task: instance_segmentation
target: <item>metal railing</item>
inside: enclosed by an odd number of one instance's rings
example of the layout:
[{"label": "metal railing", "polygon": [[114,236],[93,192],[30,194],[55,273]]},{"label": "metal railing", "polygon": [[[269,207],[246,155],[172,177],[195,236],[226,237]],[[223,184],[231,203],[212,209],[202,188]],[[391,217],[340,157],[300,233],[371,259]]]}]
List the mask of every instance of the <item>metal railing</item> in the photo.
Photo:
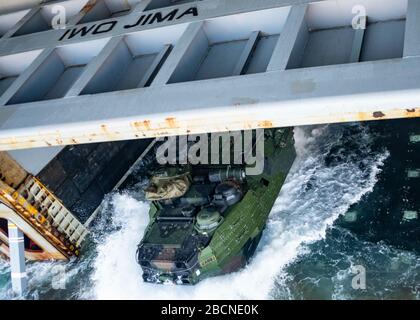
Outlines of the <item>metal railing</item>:
[{"label": "metal railing", "polygon": [[17,214],[36,229],[39,233],[60,251],[65,257],[78,256],[81,244],[89,232],[87,228],[61,203],[56,196],[49,191],[41,182],[29,174],[24,183],[16,190],[0,180],[0,201],[13,210]]}]

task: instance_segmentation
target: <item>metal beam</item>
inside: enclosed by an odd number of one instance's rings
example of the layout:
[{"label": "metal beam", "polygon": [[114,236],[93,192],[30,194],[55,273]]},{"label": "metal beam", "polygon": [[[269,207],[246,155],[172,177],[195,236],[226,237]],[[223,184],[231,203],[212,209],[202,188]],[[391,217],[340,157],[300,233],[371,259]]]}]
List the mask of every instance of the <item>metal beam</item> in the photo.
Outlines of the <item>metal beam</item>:
[{"label": "metal beam", "polygon": [[66,21],[66,25],[69,27],[77,25],[85,16],[93,7],[96,3],[97,0],[89,0],[84,6],[82,10],[77,14],[71,17],[67,17],[68,21]]},{"label": "metal beam", "polygon": [[[118,21],[111,33],[100,33],[93,35],[91,34],[81,37],[80,33],[76,36],[69,39],[66,37],[60,40],[71,28],[54,30],[53,29],[40,33],[35,37],[27,36],[24,42],[18,37],[3,39],[0,43],[0,56],[8,54],[23,52],[42,48],[53,47],[66,44],[83,42],[95,39],[101,39],[116,36],[123,35],[129,32],[134,32],[143,31],[186,23],[197,22],[226,15],[243,13],[279,7],[287,7],[297,0],[267,0],[263,1],[225,0],[220,1],[208,0],[205,0],[192,3],[187,3],[176,6],[180,13],[185,10],[193,6],[197,8],[198,16],[187,15],[179,19],[165,20],[160,23],[149,23],[143,24],[127,29],[125,26],[134,24],[142,14],[142,6],[134,8],[130,14],[113,19],[108,19],[98,22],[96,21],[79,25],[79,28],[83,27],[92,30],[92,27],[96,26],[103,22]],[[150,10],[151,15],[160,11],[163,17],[174,10],[174,6],[160,9]],[[305,2],[310,2],[314,0],[301,0]],[[73,24],[75,21],[70,20]]]},{"label": "metal beam", "polygon": [[30,66],[18,77],[8,89],[0,98],[0,106],[7,104],[11,99],[13,99],[28,82],[37,70],[41,69],[43,74],[49,73],[48,66],[44,63],[47,59],[54,51],[54,49],[49,48],[44,50],[38,55]]},{"label": "metal beam", "polygon": [[249,60],[252,53],[254,51],[257,44],[260,33],[259,31],[253,31],[251,35],[247,42],[239,59],[232,74],[234,76],[243,74],[242,73],[244,68]]},{"label": "metal beam", "polygon": [[196,51],[205,51],[207,48],[208,40],[203,30],[203,22],[196,22],[190,24],[184,32],[182,36],[179,40],[176,46],[168,58],[165,64],[158,73],[152,84],[154,86],[165,85],[170,81],[176,71],[178,71],[177,73],[176,79],[172,79],[177,82],[185,80],[183,69],[188,74],[191,67],[191,61],[196,54]]},{"label": "metal beam", "polygon": [[4,34],[2,39],[10,38],[21,28],[33,17],[39,12],[40,8],[38,7],[34,7],[25,14],[22,19],[17,22],[6,34]]},{"label": "metal beam", "polygon": [[25,292],[27,288],[27,278],[25,262],[24,241],[24,235],[22,231],[13,223],[9,221],[8,224],[8,235],[10,255],[11,275],[13,292],[17,295],[22,296]]},{"label": "metal beam", "polygon": [[365,34],[365,29],[358,29],[354,31],[354,37],[351,52],[350,58],[349,62],[355,63],[360,61],[360,57],[362,49],[363,42]]},{"label": "metal beam", "polygon": [[[51,30],[31,35],[0,40],[0,60],[2,69],[10,61],[2,56],[10,55],[17,61],[16,53],[37,48],[43,50],[39,57],[20,75],[1,97],[0,103],[6,104],[0,110],[0,150],[108,141],[193,133],[337,122],[413,117],[417,117],[420,103],[420,52],[416,52],[416,31],[420,10],[416,10],[416,2],[409,2],[415,15],[408,13],[405,53],[410,59],[403,58],[402,45],[406,1],[400,0],[384,3],[365,0],[359,0],[378,22],[368,37],[375,39],[363,49],[369,51],[369,61],[347,64],[360,56],[362,37],[351,33],[352,5],[349,1],[273,0],[260,1],[246,0],[206,0],[143,12],[143,6],[136,7],[129,15],[76,26],[84,29],[70,38],[71,30]],[[54,77],[45,77],[46,63],[58,44],[65,59],[76,65],[87,58],[92,59],[63,99],[28,102],[35,99],[15,100],[16,92],[30,80],[41,85]],[[131,55],[149,55],[161,52],[150,68],[134,66],[144,74],[145,84],[157,73],[150,87],[133,89],[99,93],[116,89],[112,84],[114,74],[128,67]],[[254,30],[260,30],[262,36],[250,62],[252,74],[241,75],[242,68],[255,45],[257,37],[250,39],[241,54],[237,41],[244,42]],[[174,48],[162,65],[160,60],[166,52],[160,50],[170,43]],[[398,39],[390,44],[385,33],[392,26]],[[93,39],[102,39],[107,43],[101,52],[93,54],[97,44]],[[206,70],[201,81],[194,81],[197,70]],[[6,68],[9,77],[17,75]],[[106,78],[99,76],[108,69]],[[103,22],[106,26],[94,32]],[[309,67],[302,68],[302,57],[306,61],[304,65]],[[93,88],[89,87],[95,75]],[[59,40],[65,32],[68,36]],[[211,79],[217,75],[224,78]],[[32,94],[35,90],[24,90]]]},{"label": "metal beam", "polygon": [[305,5],[293,6],[290,11],[285,26],[280,35],[269,64],[266,71],[283,70],[289,67],[293,68],[299,65],[303,56],[304,49],[307,43],[309,30],[306,19],[308,9],[308,5],[304,4]]},{"label": "metal beam", "polygon": [[69,90],[66,95],[66,97],[78,96],[88,85],[92,79],[100,69],[107,61],[115,50],[119,47],[124,46],[123,39],[122,37],[114,37],[107,43],[98,56],[93,59],[88,65],[86,69]]},{"label": "metal beam", "polygon": [[405,36],[404,53],[404,57],[416,56],[420,55],[420,36],[419,38],[420,30],[420,1],[416,0],[408,0]]},{"label": "metal beam", "polygon": [[150,84],[159,70],[160,66],[165,62],[165,60],[170,53],[172,49],[172,45],[165,45],[163,49],[158,53],[152,63],[149,67],[146,72],[143,76],[140,82],[137,86],[139,88],[146,87],[144,86],[150,85]]},{"label": "metal beam", "polygon": [[18,10],[22,10],[32,8],[37,6],[44,2],[48,2],[44,0],[14,0],[12,1],[1,1],[0,4],[0,14],[1,14],[18,11]]},{"label": "metal beam", "polygon": [[133,11],[137,12],[141,12],[145,10],[150,4],[153,0],[142,0],[141,2],[136,5],[133,9]]},{"label": "metal beam", "polygon": [[56,260],[67,260],[66,256],[65,256],[59,251],[41,234],[30,224],[11,209],[0,203],[0,218],[7,219],[5,220],[13,221],[19,228],[21,230],[40,247],[44,251],[41,253],[27,253],[26,259],[30,260],[40,260],[38,259],[49,260],[53,259]]},{"label": "metal beam", "polygon": [[117,140],[233,130],[354,121],[374,120],[411,117],[420,117],[420,57],[390,60],[281,71],[200,81],[196,81],[116,92],[97,94],[93,100],[90,95],[20,105],[6,106],[0,109],[0,150]]}]

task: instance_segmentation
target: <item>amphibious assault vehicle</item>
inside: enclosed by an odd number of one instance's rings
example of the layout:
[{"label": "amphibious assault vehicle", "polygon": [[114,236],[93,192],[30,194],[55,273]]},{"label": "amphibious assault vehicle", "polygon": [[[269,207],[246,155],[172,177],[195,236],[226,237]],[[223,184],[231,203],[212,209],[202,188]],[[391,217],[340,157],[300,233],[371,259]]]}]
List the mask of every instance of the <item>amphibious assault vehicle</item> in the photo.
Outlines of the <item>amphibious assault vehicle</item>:
[{"label": "amphibious assault vehicle", "polygon": [[[292,128],[264,130],[263,172],[257,175],[248,175],[246,166],[230,164],[226,165],[180,165],[160,167],[155,170],[145,191],[146,198],[150,201],[150,222],[137,249],[137,260],[143,271],[143,281],[157,283],[194,284],[205,278],[235,271],[245,266],[255,251],[262,235],[270,212],[296,156]],[[252,148],[256,151],[256,142]]]}]

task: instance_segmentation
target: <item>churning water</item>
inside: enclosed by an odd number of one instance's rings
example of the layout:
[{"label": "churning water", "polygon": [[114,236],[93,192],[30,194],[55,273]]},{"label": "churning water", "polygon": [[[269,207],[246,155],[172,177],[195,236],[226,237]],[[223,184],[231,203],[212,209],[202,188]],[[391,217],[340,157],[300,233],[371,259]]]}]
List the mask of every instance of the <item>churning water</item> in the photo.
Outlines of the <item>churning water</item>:
[{"label": "churning water", "polygon": [[[248,266],[239,272],[208,279],[194,286],[155,285],[143,283],[141,279],[141,268],[137,265],[135,257],[136,247],[148,222],[148,205],[142,201],[135,190],[109,195],[101,216],[93,231],[94,235],[86,245],[85,253],[80,260],[67,263],[32,263],[27,266],[30,279],[28,299],[221,299],[296,299],[319,298],[323,299],[386,298],[418,298],[418,291],[420,260],[416,245],[408,248],[388,241],[361,236],[363,228],[357,224],[369,224],[373,218],[367,215],[361,222],[354,218],[351,225],[342,218],[353,206],[367,201],[393,154],[379,142],[381,134],[370,125],[363,124],[346,124],[296,128],[295,137],[298,156],[293,167],[270,215],[265,232],[255,255]],[[367,289],[357,291],[351,287],[352,279],[351,266],[362,265],[367,269]],[[5,262],[0,262],[0,298],[10,298],[9,268]],[[381,231],[370,229],[366,233]],[[363,205],[358,211],[363,211]]]}]

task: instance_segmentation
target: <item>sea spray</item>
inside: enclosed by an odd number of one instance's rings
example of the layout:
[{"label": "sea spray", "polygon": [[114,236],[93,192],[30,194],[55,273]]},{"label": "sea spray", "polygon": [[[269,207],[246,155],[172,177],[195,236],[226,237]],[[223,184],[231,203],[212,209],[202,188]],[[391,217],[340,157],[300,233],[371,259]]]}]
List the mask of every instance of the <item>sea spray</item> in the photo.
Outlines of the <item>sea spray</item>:
[{"label": "sea spray", "polygon": [[296,258],[304,244],[321,239],[327,229],[339,215],[345,213],[349,206],[360,199],[366,193],[371,191],[376,181],[376,176],[387,155],[386,152],[372,155],[369,146],[371,138],[362,126],[358,125],[347,126],[357,134],[346,139],[356,139],[363,151],[357,159],[350,154],[347,160],[343,154],[341,160],[327,165],[326,160],[332,149],[342,144],[344,127],[326,126],[315,128],[299,128],[295,130],[296,147],[298,156],[270,216],[261,242],[255,256],[247,267],[238,272],[205,280],[194,286],[159,285],[143,283],[141,277],[141,270],[134,258],[135,249],[146,227],[148,206],[143,202],[135,200],[127,194],[115,195],[112,200],[114,224],[119,226],[117,231],[108,235],[97,247],[98,254],[92,276],[95,298],[104,299],[110,298],[117,299],[263,299],[270,298],[275,280],[281,273],[284,267]]},{"label": "sea spray", "polygon": [[[27,299],[96,299],[239,299],[291,298],[288,294],[277,295],[280,283],[280,291],[284,293],[290,289],[290,283],[280,281],[288,277],[286,267],[298,257],[310,253],[307,244],[324,238],[326,231],[339,215],[344,213],[351,204],[356,202],[365,194],[372,190],[381,167],[387,156],[387,151],[373,152],[371,146],[373,138],[367,125],[353,124],[295,128],[296,147],[298,156],[268,220],[266,229],[256,253],[248,266],[238,272],[205,280],[194,286],[157,285],[144,283],[141,277],[141,270],[135,259],[136,248],[148,223],[148,204],[142,201],[138,192],[144,184],[129,191],[108,195],[104,209],[92,231],[92,236],[85,246],[84,253],[80,259],[64,265],[64,289],[53,289],[52,282],[57,275],[57,262],[40,262],[27,264],[30,277],[30,289]],[[10,287],[8,267],[0,265],[0,288],[2,295],[5,287]]]}]

